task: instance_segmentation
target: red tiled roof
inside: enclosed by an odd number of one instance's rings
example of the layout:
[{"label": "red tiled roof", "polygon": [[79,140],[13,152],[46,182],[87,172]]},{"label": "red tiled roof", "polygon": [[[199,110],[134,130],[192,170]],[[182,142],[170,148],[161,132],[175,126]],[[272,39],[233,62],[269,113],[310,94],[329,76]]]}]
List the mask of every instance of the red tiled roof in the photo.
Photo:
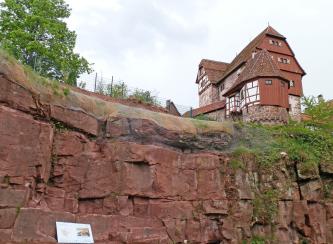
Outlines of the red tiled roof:
[{"label": "red tiled roof", "polygon": [[220,78],[219,81],[223,80],[224,79],[233,71],[242,64],[246,62],[247,60],[251,58],[253,52],[261,42],[263,38],[267,35],[270,35],[278,38],[282,38],[285,39],[285,37],[279,33],[273,28],[269,26],[264,30],[247,45],[234,59],[228,66],[226,71],[224,73]]},{"label": "red tiled roof", "polygon": [[[218,101],[202,107],[197,108],[192,110],[192,117],[193,117],[197,116],[201,114],[205,114],[211,112],[221,109],[225,107],[225,100],[221,101]],[[190,111],[188,111],[182,116],[186,117],[190,117]]]},{"label": "red tiled roof", "polygon": [[255,54],[254,58],[252,58],[247,62],[245,67],[244,69],[235,82],[233,86],[224,93],[225,95],[230,93],[237,89],[237,87],[241,85],[244,82],[257,77],[278,77],[286,80],[288,79],[284,78],[283,74],[278,67],[276,63],[271,57],[271,56],[267,50],[260,50]]},{"label": "red tiled roof", "polygon": [[[220,77],[224,74],[225,70],[227,69],[228,63],[217,61],[205,59],[202,59],[199,65],[199,68],[202,67],[204,68],[209,80],[213,83],[214,83],[218,82]],[[198,83],[198,80],[195,82]]]}]

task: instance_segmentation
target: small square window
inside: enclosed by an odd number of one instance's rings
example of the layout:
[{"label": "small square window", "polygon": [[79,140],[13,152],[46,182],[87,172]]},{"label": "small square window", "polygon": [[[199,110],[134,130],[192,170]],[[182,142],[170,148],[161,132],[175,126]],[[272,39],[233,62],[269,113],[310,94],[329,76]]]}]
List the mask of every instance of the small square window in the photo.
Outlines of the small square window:
[{"label": "small square window", "polygon": [[290,87],[294,87],[295,86],[295,82],[292,80],[290,80],[289,85]]},{"label": "small square window", "polygon": [[266,80],[265,83],[267,85],[272,85],[272,80]]}]

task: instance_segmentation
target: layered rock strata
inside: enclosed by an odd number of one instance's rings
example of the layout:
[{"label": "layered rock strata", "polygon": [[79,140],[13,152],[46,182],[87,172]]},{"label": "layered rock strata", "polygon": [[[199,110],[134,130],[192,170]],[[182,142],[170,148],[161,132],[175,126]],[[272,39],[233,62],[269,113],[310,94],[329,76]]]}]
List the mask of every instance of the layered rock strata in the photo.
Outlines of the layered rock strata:
[{"label": "layered rock strata", "polygon": [[[4,57],[0,57],[0,243],[56,243],[55,221],[91,223],[95,243],[248,243],[256,238],[265,238],[268,242],[287,243],[333,243],[333,204],[330,199],[333,170],[330,164],[321,165],[320,169],[304,170],[283,157],[273,170],[261,169],[250,156],[242,167],[235,167],[230,161],[228,151],[235,143],[236,128],[229,124],[192,120],[125,106],[85,95],[77,91],[62,92],[65,87],[34,80],[22,68]],[[260,210],[260,204],[268,188],[279,192],[279,197],[271,203],[277,208],[267,212]]]}]

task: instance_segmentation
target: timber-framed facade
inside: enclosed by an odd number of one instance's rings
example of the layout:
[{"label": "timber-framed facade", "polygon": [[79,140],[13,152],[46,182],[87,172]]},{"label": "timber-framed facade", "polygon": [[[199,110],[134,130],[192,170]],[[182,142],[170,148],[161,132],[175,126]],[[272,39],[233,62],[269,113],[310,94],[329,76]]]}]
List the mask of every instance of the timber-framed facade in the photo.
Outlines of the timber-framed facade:
[{"label": "timber-framed facade", "polygon": [[[203,110],[207,116],[216,118],[220,121],[227,119],[240,119],[245,121],[269,123],[287,123],[289,119],[300,121],[301,117],[301,110],[300,99],[302,95],[302,78],[306,73],[300,65],[286,39],[286,37],[277,32],[273,27],[269,26],[249,43],[235,58],[231,63],[204,59],[200,62],[195,84],[198,84],[199,104],[198,112]],[[215,108],[211,111],[209,108]]]}]

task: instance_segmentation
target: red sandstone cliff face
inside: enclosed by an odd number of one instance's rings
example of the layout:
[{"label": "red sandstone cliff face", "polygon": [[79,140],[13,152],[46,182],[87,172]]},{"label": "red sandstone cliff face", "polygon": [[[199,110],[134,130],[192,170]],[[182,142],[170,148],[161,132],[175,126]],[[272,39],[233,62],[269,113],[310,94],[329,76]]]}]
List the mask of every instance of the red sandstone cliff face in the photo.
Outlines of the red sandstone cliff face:
[{"label": "red sandstone cliff face", "polygon": [[[227,150],[233,142],[233,129],[227,125],[208,122],[199,122],[127,107],[100,101],[73,92],[68,96],[50,95],[47,91],[27,83],[25,75],[17,68],[13,69],[3,59],[0,68],[0,243],[56,243],[55,221],[91,223],[95,243],[185,243],[226,243],[245,243],[255,236],[266,236],[267,240],[278,243],[300,243],[303,239],[311,243],[333,243],[333,204],[323,196],[324,182],[331,181],[333,169],[323,164],[320,170],[307,174],[283,158],[273,171],[266,171],[257,166],[250,157],[243,168],[230,167]],[[254,214],[254,201],[266,187],[278,189],[283,193],[277,202],[278,211],[271,224]]]}]

